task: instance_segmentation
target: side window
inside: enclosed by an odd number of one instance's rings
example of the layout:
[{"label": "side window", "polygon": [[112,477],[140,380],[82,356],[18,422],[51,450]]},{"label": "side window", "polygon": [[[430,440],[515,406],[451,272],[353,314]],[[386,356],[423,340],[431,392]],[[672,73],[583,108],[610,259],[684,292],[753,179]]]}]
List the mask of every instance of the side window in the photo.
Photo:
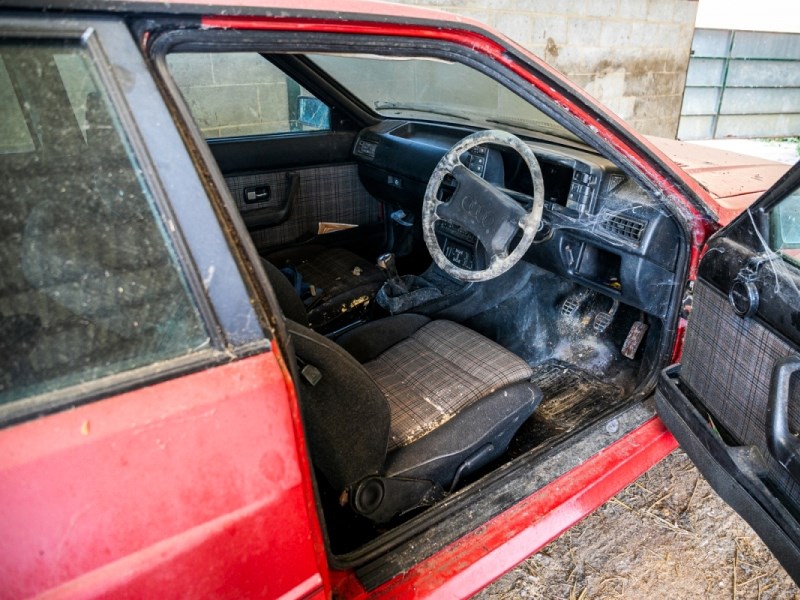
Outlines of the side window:
[{"label": "side window", "polygon": [[152,196],[86,48],[78,43],[0,41],[0,247],[0,418],[10,412],[36,410],[38,400],[26,398],[184,355],[209,346],[209,337],[187,287]]},{"label": "side window", "polygon": [[295,132],[328,130],[331,126],[328,107],[256,52],[235,53],[176,53],[167,56],[167,64],[170,71],[205,138],[222,138]]},{"label": "side window", "polygon": [[776,205],[770,213],[771,247],[793,261],[800,263],[800,188]]}]

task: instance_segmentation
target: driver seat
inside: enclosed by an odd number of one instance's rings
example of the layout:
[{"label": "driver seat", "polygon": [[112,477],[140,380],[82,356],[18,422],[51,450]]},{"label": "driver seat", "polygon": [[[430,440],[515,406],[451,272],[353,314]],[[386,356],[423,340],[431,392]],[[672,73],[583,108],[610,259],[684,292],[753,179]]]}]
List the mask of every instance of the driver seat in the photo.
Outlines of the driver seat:
[{"label": "driver seat", "polygon": [[429,505],[457,487],[467,476],[501,455],[522,423],[532,415],[542,398],[541,390],[530,381],[531,369],[522,359],[481,335],[456,323],[407,313],[374,321],[343,334],[337,344],[297,322],[304,319],[304,307],[285,278],[271,263],[263,264],[283,309],[300,373],[298,391],[312,462],[345,506],[378,524],[417,507]]}]

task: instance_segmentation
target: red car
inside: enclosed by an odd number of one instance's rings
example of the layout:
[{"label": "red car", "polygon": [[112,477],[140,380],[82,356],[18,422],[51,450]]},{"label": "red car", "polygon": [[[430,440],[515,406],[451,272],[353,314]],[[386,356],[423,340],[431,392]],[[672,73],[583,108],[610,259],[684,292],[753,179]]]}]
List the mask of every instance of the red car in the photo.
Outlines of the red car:
[{"label": "red car", "polygon": [[[578,521],[676,447],[670,428],[722,496],[749,520],[795,579],[800,579],[798,398],[800,173],[763,162],[744,170],[668,142],[658,142],[710,189],[706,190],[654,147],[524,49],[474,22],[406,6],[356,2],[122,2],[2,2],[0,272],[0,597],[466,597],[486,585]],[[780,177],[774,187],[747,211],[756,194]]]}]

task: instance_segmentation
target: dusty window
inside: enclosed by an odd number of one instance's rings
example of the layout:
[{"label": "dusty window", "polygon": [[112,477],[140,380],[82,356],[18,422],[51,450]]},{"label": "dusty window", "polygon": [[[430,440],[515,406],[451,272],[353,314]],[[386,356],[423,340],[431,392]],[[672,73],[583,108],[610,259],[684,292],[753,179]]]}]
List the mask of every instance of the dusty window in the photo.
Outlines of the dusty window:
[{"label": "dusty window", "polygon": [[459,63],[429,58],[365,55],[308,54],[307,58],[331,75],[367,106],[386,117],[410,119],[431,119],[456,123],[467,123],[488,128],[511,126],[575,139],[568,131],[527,101],[478,70]]},{"label": "dusty window", "polygon": [[208,345],[208,336],[188,291],[150,193],[86,50],[77,44],[0,42],[0,90],[3,134],[0,149],[0,301],[0,415],[26,398],[182,355]]},{"label": "dusty window", "polygon": [[209,138],[221,138],[294,132],[326,130],[330,128],[328,107],[256,52],[237,52],[233,53],[176,53],[167,56],[167,65],[204,137]]}]

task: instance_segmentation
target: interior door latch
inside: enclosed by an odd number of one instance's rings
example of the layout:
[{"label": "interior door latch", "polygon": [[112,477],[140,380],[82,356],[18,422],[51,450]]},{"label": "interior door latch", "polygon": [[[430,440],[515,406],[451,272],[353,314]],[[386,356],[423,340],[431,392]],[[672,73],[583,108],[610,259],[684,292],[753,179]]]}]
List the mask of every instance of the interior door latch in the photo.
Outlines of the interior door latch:
[{"label": "interior door latch", "polygon": [[271,197],[270,185],[262,185],[260,186],[256,186],[248,187],[243,190],[243,194],[244,202],[247,204],[261,203],[269,201]]}]

